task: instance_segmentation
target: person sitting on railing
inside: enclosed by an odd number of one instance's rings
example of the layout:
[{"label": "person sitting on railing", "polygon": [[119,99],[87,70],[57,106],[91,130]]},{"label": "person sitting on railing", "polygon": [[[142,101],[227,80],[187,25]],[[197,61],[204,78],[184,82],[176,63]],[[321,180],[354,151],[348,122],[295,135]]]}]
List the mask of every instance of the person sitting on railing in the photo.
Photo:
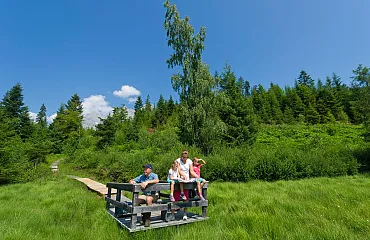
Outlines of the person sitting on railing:
[{"label": "person sitting on railing", "polygon": [[[145,189],[149,183],[157,183],[159,182],[158,175],[152,172],[153,168],[151,164],[147,164],[143,166],[143,171],[145,172],[141,175],[129,181],[130,184],[141,183],[141,189]],[[138,203],[139,205],[145,203],[148,205],[151,205],[158,200],[157,199],[156,191],[143,191],[143,194],[138,196]],[[150,222],[150,213],[145,213],[147,214],[143,214],[142,220],[145,224],[145,226],[149,226]]]},{"label": "person sitting on railing", "polygon": [[[147,164],[143,166],[143,169],[144,173],[129,181],[130,184],[141,183],[141,188],[144,190],[148,184],[153,183],[158,183],[159,181],[158,175],[152,172],[152,168],[153,168],[151,164]],[[139,195],[139,202],[137,203],[141,204],[145,203],[148,205],[150,205],[157,200],[156,192],[154,191],[143,191],[143,195]]]},{"label": "person sitting on railing", "polygon": [[174,202],[175,201],[174,194],[174,187],[175,183],[179,183],[182,196],[182,200],[186,201],[187,199],[185,195],[184,194],[183,185],[182,181],[180,184],[179,181],[180,178],[178,168],[178,163],[175,159],[172,163],[171,167],[169,170],[167,180],[171,185],[170,186],[170,201]]}]

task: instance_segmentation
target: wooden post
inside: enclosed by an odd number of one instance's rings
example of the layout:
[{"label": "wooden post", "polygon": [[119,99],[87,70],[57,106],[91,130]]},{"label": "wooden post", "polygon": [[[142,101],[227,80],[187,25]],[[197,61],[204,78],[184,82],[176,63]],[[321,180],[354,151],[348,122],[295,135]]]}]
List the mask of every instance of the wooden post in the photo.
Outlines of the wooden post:
[{"label": "wooden post", "polygon": [[[132,230],[136,229],[137,218],[137,214],[132,214],[131,217],[131,228]],[[135,208],[135,206],[138,206],[138,192],[133,192],[132,206]]]},{"label": "wooden post", "polygon": [[[208,217],[207,208],[207,206],[202,206],[202,217]],[[207,189],[205,188],[202,189],[202,194],[205,199],[208,199],[207,194]]]},{"label": "wooden post", "polygon": [[[123,214],[123,209],[121,209],[117,207],[115,207],[115,217],[117,217]],[[121,190],[117,189],[116,201],[120,202],[121,200]]]},{"label": "wooden post", "polygon": [[[111,187],[108,187],[108,191],[107,196],[109,198],[111,198]],[[106,209],[109,210],[110,206],[110,204],[107,200],[106,205]]]}]

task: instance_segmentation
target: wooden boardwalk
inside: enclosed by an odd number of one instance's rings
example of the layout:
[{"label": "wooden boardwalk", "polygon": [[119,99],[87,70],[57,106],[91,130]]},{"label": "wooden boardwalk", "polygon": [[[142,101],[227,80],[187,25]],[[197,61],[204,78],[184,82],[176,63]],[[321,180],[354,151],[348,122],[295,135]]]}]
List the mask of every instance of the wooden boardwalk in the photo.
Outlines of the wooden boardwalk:
[{"label": "wooden boardwalk", "polygon": [[[108,188],[103,184],[95,181],[88,178],[82,178],[74,176],[70,176],[73,178],[83,183],[87,186],[87,188],[93,191],[98,193],[99,195],[104,196],[108,194]],[[123,195],[122,194],[121,199],[124,201],[130,201],[131,203],[131,199],[128,198]],[[118,194],[116,189],[112,189],[112,195]]]}]

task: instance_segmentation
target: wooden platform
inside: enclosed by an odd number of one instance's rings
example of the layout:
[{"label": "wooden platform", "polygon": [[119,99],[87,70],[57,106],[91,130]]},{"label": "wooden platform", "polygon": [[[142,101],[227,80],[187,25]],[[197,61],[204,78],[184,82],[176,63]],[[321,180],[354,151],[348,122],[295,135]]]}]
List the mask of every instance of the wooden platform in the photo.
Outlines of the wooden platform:
[{"label": "wooden platform", "polygon": [[114,208],[112,208],[108,210],[108,212],[121,226],[126,228],[127,230],[131,232],[135,232],[147,230],[160,228],[172,226],[182,225],[195,222],[207,220],[209,218],[207,217],[203,217],[200,215],[195,214],[187,211],[187,215],[188,219],[184,220],[182,219],[184,214],[182,210],[179,211],[175,213],[176,220],[167,222],[162,220],[161,217],[161,213],[160,211],[152,212],[151,215],[151,223],[149,227],[145,227],[141,222],[141,216],[139,215],[138,214],[137,219],[136,228],[134,229],[131,228],[131,216],[130,214],[124,215],[120,217],[115,217],[114,214]]},{"label": "wooden platform", "polygon": [[[202,189],[203,196],[206,200],[203,200],[198,197],[190,198],[186,201],[171,202],[168,193],[161,192],[170,190],[170,184],[166,181],[155,183],[156,184],[148,184],[145,189],[145,191],[153,191],[157,192],[157,196],[160,197],[158,201],[152,205],[139,205],[138,202],[139,193],[143,191],[140,184],[120,183],[115,183],[113,182],[107,183],[108,193],[105,199],[107,212],[123,227],[124,227],[131,232],[134,232],[164,227],[180,225],[206,220],[208,219],[207,209],[208,205],[207,194],[208,183],[205,184]],[[193,208],[198,207],[202,209],[201,216],[188,211],[187,220],[183,220],[183,208]],[[150,227],[145,227],[141,222],[142,214],[147,214],[151,212],[150,223]],[[192,190],[197,186],[196,182],[183,183],[183,190]],[[122,194],[119,194],[124,191],[132,193],[132,198],[128,201],[121,199]],[[171,210],[176,211],[176,219],[173,221],[165,221],[167,220]],[[114,199],[111,193],[113,189],[117,190],[117,193]],[[175,190],[180,190],[179,184],[175,184]]]}]

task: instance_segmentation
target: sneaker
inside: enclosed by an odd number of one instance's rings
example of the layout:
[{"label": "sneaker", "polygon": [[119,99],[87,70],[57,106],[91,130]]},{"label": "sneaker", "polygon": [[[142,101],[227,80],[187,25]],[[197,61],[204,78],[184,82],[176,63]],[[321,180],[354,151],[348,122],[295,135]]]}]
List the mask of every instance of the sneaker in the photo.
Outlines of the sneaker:
[{"label": "sneaker", "polygon": [[183,220],[187,220],[188,219],[187,215],[184,215],[183,218]]},{"label": "sneaker", "polygon": [[175,202],[175,199],[173,195],[170,195],[170,200],[171,202]]},{"label": "sneaker", "polygon": [[185,201],[187,200],[186,195],[185,197],[184,193],[181,193],[180,196],[181,199]]},{"label": "sneaker", "polygon": [[207,200],[201,195],[200,194],[200,199],[203,201]]}]

